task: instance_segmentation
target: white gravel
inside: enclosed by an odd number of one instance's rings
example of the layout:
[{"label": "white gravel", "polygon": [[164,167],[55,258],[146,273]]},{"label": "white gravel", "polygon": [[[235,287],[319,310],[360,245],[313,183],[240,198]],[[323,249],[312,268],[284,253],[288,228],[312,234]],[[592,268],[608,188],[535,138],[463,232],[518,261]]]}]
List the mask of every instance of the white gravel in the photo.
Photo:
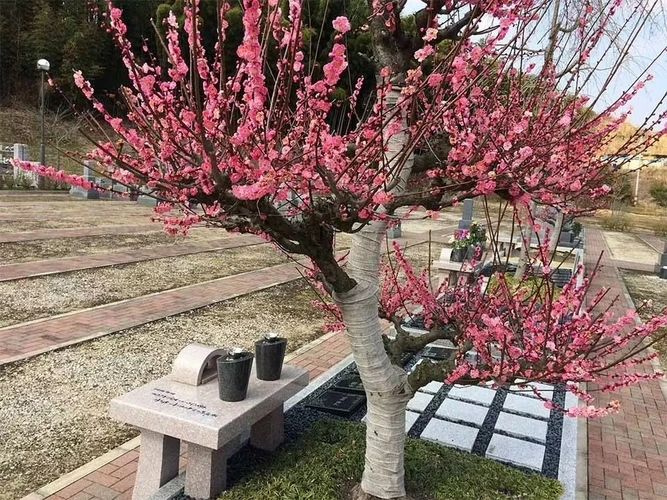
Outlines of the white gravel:
[{"label": "white gravel", "polygon": [[136,435],[135,431],[110,420],[107,414],[110,399],[168,373],[175,355],[187,344],[196,342],[223,347],[240,346],[251,349],[254,341],[267,331],[275,331],[289,338],[288,351],[294,350],[322,334],[321,328],[325,320],[321,312],[309,305],[315,294],[302,282],[295,282],[149,324],[0,368],[0,500],[14,500],[99,456]]},{"label": "white gravel", "polygon": [[268,245],[255,245],[247,247],[234,248],[213,252],[200,253],[109,267],[23,279],[0,283],[0,327],[144,295],[287,262],[284,256]]}]

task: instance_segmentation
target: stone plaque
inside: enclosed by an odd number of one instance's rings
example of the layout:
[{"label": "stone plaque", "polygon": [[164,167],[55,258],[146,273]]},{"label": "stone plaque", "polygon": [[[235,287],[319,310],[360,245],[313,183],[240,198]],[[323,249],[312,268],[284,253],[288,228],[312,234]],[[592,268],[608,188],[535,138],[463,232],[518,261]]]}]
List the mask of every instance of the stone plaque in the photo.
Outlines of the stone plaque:
[{"label": "stone plaque", "polygon": [[422,353],[422,357],[431,359],[439,361],[448,359],[452,354],[454,350],[443,347],[435,346],[427,346]]},{"label": "stone plaque", "polygon": [[310,402],[306,406],[328,413],[347,418],[351,417],[363,404],[366,400],[365,396],[357,394],[346,393],[332,390],[328,390],[321,395]]},{"label": "stone plaque", "polygon": [[353,375],[343,379],[336,384],[335,383],[334,389],[338,391],[344,392],[348,392],[358,394],[365,394],[364,387],[359,375]]}]

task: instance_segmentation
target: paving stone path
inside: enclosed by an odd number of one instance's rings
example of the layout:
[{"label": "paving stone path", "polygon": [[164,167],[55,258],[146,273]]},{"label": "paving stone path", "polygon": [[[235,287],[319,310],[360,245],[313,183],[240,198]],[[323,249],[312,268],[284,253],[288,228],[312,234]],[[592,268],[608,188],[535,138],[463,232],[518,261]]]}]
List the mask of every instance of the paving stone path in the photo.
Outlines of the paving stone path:
[{"label": "paving stone path", "polygon": [[261,238],[247,235],[231,235],[229,237],[203,241],[137,249],[126,251],[108,252],[78,256],[4,265],[0,265],[0,282],[45,275],[140,262],[144,261],[226,249],[265,243]]},{"label": "paving stone path", "polygon": [[48,229],[36,231],[14,232],[0,233],[0,243],[8,243],[37,240],[52,239],[69,238],[91,236],[112,235],[142,233],[163,231],[163,226],[160,222],[151,224],[146,224],[130,226],[125,225],[107,226],[101,226],[85,228],[74,228]]},{"label": "paving stone path", "polygon": [[[654,380],[643,382],[639,385],[617,391],[612,394],[595,392],[596,404],[602,406],[614,399],[621,401],[620,413],[605,418],[587,421],[588,447],[588,500],[663,500],[667,498],[667,403],[659,382]],[[628,303],[623,293],[622,281],[613,261],[609,258],[611,254],[605,243],[601,232],[594,228],[587,228],[585,257],[586,265],[593,265],[602,251],[605,251],[602,260],[603,267],[594,283],[596,287],[611,287],[605,303],[620,294],[619,300],[613,310],[620,315],[633,305]],[[652,374],[654,368],[649,364],[641,366],[639,370]]]}]

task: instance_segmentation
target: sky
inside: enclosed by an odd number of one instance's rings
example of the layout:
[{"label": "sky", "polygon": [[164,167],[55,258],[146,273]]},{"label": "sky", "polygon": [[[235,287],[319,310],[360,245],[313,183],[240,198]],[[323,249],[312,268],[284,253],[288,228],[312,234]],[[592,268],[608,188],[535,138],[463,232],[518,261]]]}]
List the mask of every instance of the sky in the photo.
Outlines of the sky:
[{"label": "sky", "polygon": [[[653,109],[667,89],[667,54],[664,50],[667,43],[667,27],[665,27],[665,17],[656,14],[653,18],[655,26],[642,31],[630,50],[628,60],[614,78],[613,83],[595,108],[599,112],[614,101],[621,93],[632,85],[636,78],[642,71],[654,58],[659,56],[659,60],[652,66],[650,72],[654,78],[631,100],[632,113],[629,119],[636,126],[642,124],[645,118],[652,113]],[[591,79],[591,83],[584,88],[584,94],[594,96],[598,94],[602,83],[608,74],[603,69],[597,73],[595,78]],[[422,8],[425,4],[420,0],[408,0],[403,14],[408,14]],[[659,109],[667,111],[667,102],[663,102]],[[667,8],[667,0],[662,0],[663,4]]]}]

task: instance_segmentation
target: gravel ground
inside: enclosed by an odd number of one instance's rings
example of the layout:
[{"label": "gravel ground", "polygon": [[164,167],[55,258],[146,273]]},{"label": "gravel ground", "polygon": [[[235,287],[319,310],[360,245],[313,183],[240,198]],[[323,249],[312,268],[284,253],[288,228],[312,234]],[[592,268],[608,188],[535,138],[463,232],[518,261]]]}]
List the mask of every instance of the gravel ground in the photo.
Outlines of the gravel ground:
[{"label": "gravel ground", "polygon": [[35,219],[10,221],[4,220],[0,221],[0,233],[8,233],[43,230],[54,229],[61,229],[84,228],[103,226],[134,225],[142,225],[150,223],[149,217],[140,215],[131,217],[111,216],[91,218],[79,218],[47,219],[33,220]]},{"label": "gravel ground", "polygon": [[0,263],[6,264],[91,254],[119,250],[128,250],[175,244],[187,243],[214,238],[222,238],[229,235],[224,230],[215,228],[196,228],[191,230],[186,237],[180,236],[172,236],[162,231],[162,226],[157,224],[154,232],[113,235],[38,240],[10,243],[0,243]]},{"label": "gravel ground", "polygon": [[652,264],[658,261],[658,253],[644,243],[632,233],[626,233],[603,231],[603,235],[614,259],[640,263],[648,263]]},{"label": "gravel ground", "polygon": [[209,252],[122,265],[18,280],[0,283],[0,327],[148,294],[287,262],[284,256],[267,245],[235,248],[214,252]]},{"label": "gravel ground", "polygon": [[0,466],[0,500],[14,500],[99,456],[136,435],[134,430],[112,421],[107,416],[109,400],[169,372],[173,359],[184,345],[194,342],[227,347],[236,346],[251,348],[254,341],[267,331],[275,331],[289,338],[288,350],[292,351],[321,335],[321,328],[325,320],[321,312],[309,305],[314,296],[309,286],[299,281],[152,323],[0,368]]},{"label": "gravel ground", "polygon": [[[667,308],[667,280],[662,279],[655,275],[622,270],[620,270],[625,284],[631,296],[633,301],[637,307],[642,304],[644,300],[652,300],[652,307],[648,307],[644,310],[640,312],[640,317],[644,320],[648,320],[652,315],[661,313],[663,309]],[[656,342],[653,347],[660,353],[660,360],[663,368],[667,368],[667,337]],[[662,334],[667,336],[667,329],[663,328]]]}]

